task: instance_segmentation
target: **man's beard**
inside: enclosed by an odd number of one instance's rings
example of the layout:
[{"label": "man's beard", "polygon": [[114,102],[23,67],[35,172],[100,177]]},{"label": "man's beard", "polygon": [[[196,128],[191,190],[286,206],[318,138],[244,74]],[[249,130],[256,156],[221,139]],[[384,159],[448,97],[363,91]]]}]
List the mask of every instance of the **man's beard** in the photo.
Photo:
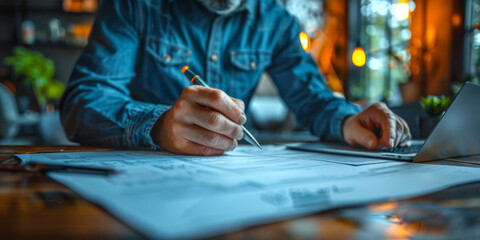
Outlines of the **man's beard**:
[{"label": "man's beard", "polygon": [[220,15],[225,15],[230,13],[236,10],[240,7],[244,0],[197,0],[201,3],[211,11]]}]

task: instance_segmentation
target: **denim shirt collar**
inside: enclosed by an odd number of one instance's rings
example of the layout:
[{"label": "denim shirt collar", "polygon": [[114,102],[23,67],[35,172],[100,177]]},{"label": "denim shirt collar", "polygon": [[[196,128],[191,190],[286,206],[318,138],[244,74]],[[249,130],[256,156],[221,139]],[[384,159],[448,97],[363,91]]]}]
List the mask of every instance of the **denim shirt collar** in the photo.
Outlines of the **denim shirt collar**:
[{"label": "denim shirt collar", "polygon": [[256,16],[256,4],[257,0],[245,0],[244,8],[248,11],[249,15],[249,17],[253,20],[255,20]]},{"label": "denim shirt collar", "polygon": [[[255,20],[256,14],[256,7],[257,0],[245,0],[245,2],[241,8],[237,11],[236,12],[242,11],[245,10],[248,12],[248,16],[251,20]],[[176,0],[168,0],[169,4],[170,3]]]}]

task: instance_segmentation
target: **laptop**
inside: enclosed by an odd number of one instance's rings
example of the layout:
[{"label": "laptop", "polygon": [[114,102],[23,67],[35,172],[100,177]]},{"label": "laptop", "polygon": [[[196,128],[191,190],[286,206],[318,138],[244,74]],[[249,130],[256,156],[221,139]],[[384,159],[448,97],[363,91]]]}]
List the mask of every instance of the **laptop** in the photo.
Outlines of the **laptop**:
[{"label": "laptop", "polygon": [[480,155],[480,85],[466,82],[454,100],[425,142],[412,141],[412,147],[369,150],[340,144],[330,143],[304,143],[288,145],[290,149],[327,153],[390,159],[407,161],[420,162],[450,158],[463,157],[475,155]]}]

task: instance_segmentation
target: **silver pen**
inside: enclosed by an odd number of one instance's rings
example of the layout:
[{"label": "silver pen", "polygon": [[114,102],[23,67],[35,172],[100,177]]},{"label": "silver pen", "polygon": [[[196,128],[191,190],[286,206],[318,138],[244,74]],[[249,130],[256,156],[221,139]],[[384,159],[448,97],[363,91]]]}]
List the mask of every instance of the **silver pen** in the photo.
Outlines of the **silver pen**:
[{"label": "silver pen", "polygon": [[[184,66],[181,71],[191,82],[197,85],[201,85],[201,86],[210,88],[202,78],[191,70],[190,70],[188,66]],[[256,146],[260,149],[262,149],[261,145],[258,142],[250,132],[242,125],[243,126],[241,126],[244,132],[244,137],[243,139],[247,141],[249,143],[254,146]]]}]

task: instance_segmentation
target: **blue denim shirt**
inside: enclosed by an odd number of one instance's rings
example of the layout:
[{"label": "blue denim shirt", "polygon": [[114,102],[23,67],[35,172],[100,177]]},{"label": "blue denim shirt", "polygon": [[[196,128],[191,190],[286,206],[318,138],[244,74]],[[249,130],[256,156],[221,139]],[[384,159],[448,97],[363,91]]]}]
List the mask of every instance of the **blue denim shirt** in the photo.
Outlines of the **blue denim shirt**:
[{"label": "blue denim shirt", "polygon": [[345,117],[359,112],[358,108],[333,95],[326,87],[324,79],[311,56],[302,49],[299,39],[300,27],[296,20],[275,0],[247,0],[239,10],[227,15],[218,15],[209,11],[200,3],[195,0],[104,0],[99,10],[88,44],[79,58],[61,102],[61,119],[69,139],[83,144],[130,149],[159,149],[150,136],[151,129],[160,116],[172,106],[185,88],[192,84],[179,71],[186,64],[203,77],[210,86],[223,90],[232,97],[243,99],[247,106],[262,73],[267,72],[275,82],[281,96],[297,117],[299,123],[309,127],[314,134],[325,139],[342,140],[341,123]]}]

